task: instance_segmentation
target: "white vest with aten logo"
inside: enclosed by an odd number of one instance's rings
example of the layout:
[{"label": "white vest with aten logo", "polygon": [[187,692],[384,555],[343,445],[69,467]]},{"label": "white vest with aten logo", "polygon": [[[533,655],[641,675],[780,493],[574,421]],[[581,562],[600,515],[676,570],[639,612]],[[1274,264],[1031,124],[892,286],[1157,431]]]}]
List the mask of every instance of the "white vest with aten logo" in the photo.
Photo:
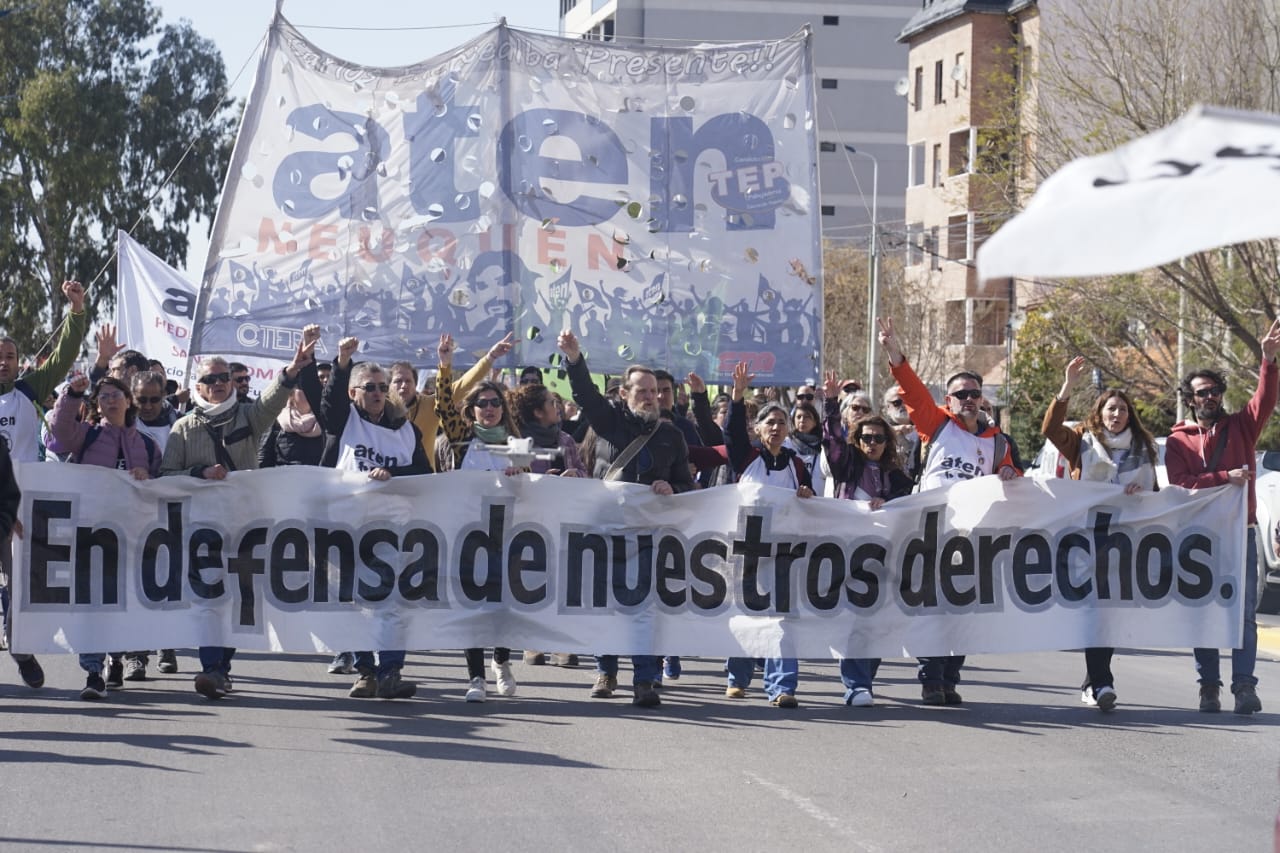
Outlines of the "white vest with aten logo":
[{"label": "white vest with aten logo", "polygon": [[40,418],[33,401],[21,391],[15,388],[6,394],[0,395],[0,432],[8,442],[12,459],[16,462],[36,462],[39,457],[38,441]]},{"label": "white vest with aten logo", "polygon": [[411,465],[417,442],[412,424],[407,421],[398,429],[394,430],[376,425],[357,414],[353,408],[340,439],[340,451],[336,466],[338,470],[369,471],[379,468],[389,468]]},{"label": "white vest with aten logo", "polygon": [[995,435],[980,437],[958,426],[954,420],[948,419],[938,434],[933,437],[920,483],[920,491],[941,487],[993,473],[998,460],[993,459],[995,451]]}]

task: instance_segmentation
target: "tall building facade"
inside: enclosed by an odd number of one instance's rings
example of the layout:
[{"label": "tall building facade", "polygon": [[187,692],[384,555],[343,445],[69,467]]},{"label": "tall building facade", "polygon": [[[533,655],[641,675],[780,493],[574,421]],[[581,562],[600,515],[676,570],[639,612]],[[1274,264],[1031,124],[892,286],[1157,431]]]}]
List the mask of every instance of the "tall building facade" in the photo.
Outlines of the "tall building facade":
[{"label": "tall building facade", "polygon": [[[920,6],[920,0],[672,0],[560,0],[561,35],[657,45],[744,41],[789,37],[807,24],[813,27],[818,115],[820,198],[824,238],[869,245],[873,194],[876,188],[877,217],[883,231],[900,232],[904,225],[908,168],[906,152],[907,116],[899,90],[907,60],[907,48],[897,40],[900,32]],[[848,152],[846,145],[870,157]]]},{"label": "tall building facade", "polygon": [[1035,292],[1035,283],[1021,280],[978,281],[975,260],[977,247],[1010,212],[1032,177],[1021,172],[1035,136],[1034,87],[1029,84],[1039,42],[1039,12],[1035,0],[924,0],[898,37],[907,47],[907,179],[905,211],[908,246],[905,275],[915,292],[929,294],[931,303],[923,313],[920,343],[935,352],[924,380],[936,384],[963,366],[983,374],[990,399],[1001,400],[1010,350],[1013,319]]}]

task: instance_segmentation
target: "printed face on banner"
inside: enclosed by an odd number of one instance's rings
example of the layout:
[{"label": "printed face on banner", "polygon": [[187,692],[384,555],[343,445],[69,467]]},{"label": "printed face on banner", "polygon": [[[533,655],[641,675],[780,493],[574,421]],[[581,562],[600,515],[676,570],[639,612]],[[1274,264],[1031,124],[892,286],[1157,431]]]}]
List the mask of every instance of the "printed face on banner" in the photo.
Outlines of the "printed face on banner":
[{"label": "printed face on banner", "polygon": [[520,341],[511,363],[556,365],[556,334],[567,327],[580,336],[594,370],[618,373],[635,363],[723,378],[738,360],[779,383],[812,376],[821,338],[820,257],[810,47],[804,38],[693,50],[627,48],[498,28],[441,57],[410,68],[378,69],[350,65],[319,50],[278,19],[240,135],[218,220],[193,337],[193,351],[289,357],[306,322],[319,322],[327,338],[357,335],[369,360],[434,362],[434,340],[446,330],[458,340],[461,354],[477,356],[511,330]]}]

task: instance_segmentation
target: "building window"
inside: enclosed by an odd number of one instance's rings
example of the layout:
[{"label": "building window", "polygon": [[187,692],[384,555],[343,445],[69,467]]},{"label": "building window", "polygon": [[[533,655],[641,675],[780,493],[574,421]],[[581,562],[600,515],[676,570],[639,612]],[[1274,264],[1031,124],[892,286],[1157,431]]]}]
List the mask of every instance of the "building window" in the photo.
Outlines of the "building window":
[{"label": "building window", "polygon": [[821,78],[821,89],[837,89],[838,85],[838,81],[833,78]]},{"label": "building window", "polygon": [[937,188],[942,186],[942,181],[943,177],[942,170],[942,147],[940,143],[933,146],[932,159],[932,187]]},{"label": "building window", "polygon": [[824,15],[822,22],[824,26],[839,26],[839,15]]},{"label": "building window", "polygon": [[968,228],[969,224],[969,214],[960,214],[948,217],[947,248],[947,259],[954,261],[963,261],[969,259],[968,251],[970,244]]},{"label": "building window", "polygon": [[937,105],[945,103],[943,87],[944,73],[944,63],[941,59],[935,63],[934,86],[934,103]]},{"label": "building window", "polygon": [[923,95],[923,67],[919,66],[915,69],[914,76],[914,98],[913,107],[914,111],[919,111],[922,109]]},{"label": "building window", "polygon": [[967,174],[972,171],[972,160],[973,128],[967,128],[950,133],[948,139],[949,158],[948,169],[948,176],[955,176]]},{"label": "building window", "polygon": [[837,151],[836,142],[827,141],[820,141],[819,151],[823,153],[832,153]]},{"label": "building window", "polygon": [[835,216],[835,205],[822,205],[820,209],[822,216]]},{"label": "building window", "polygon": [[959,98],[962,86],[962,82],[965,78],[967,71],[964,66],[965,53],[961,52],[956,54],[955,63],[952,73],[954,85],[954,91],[953,96],[957,99]]},{"label": "building window", "polygon": [[922,249],[922,242],[924,230],[923,223],[907,223],[906,230],[907,254],[906,261],[907,267],[922,264],[924,256]]},{"label": "building window", "polygon": [[929,230],[925,239],[925,252],[928,256],[930,269],[934,271],[940,271],[942,268],[941,263],[942,259],[940,250],[939,235],[939,227],[933,226]]},{"label": "building window", "polygon": [[1008,301],[1003,299],[996,300],[986,299],[969,299],[970,321],[969,343],[973,345],[988,346],[1005,345],[1008,322]]},{"label": "building window", "polygon": [[944,321],[945,327],[945,342],[950,345],[963,345],[967,343],[967,305],[964,299],[946,300]]},{"label": "building window", "polygon": [[919,186],[923,185],[925,180],[925,143],[920,143],[908,145],[908,187]]}]

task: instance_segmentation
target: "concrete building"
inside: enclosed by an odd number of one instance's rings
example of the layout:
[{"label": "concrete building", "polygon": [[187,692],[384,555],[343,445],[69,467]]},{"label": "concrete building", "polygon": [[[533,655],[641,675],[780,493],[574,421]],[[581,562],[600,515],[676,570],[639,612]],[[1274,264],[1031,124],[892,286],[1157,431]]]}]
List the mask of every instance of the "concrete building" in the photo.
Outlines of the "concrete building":
[{"label": "concrete building", "polygon": [[956,368],[967,367],[984,375],[988,398],[1000,401],[1010,349],[1011,319],[1033,294],[1035,283],[1018,280],[979,283],[974,262],[977,247],[1030,184],[1030,176],[1021,173],[1025,150],[1034,138],[1034,87],[1020,85],[1029,75],[1039,41],[1039,12],[1035,0],[925,0],[897,38],[908,47],[907,128],[908,165],[905,212],[908,241],[906,280],[933,298],[924,312],[919,343],[934,352],[921,373],[926,382],[939,383]]},{"label": "concrete building", "polygon": [[817,93],[821,208],[824,237],[861,246],[869,244],[874,170],[870,158],[850,154],[843,146],[849,145],[878,161],[878,221],[885,230],[901,232],[904,223],[908,169],[906,150],[907,115],[902,98],[896,91],[907,64],[907,50],[897,37],[919,6],[920,0],[637,0],[560,0],[561,35],[660,45],[786,38],[809,23],[814,30],[814,56]]}]

